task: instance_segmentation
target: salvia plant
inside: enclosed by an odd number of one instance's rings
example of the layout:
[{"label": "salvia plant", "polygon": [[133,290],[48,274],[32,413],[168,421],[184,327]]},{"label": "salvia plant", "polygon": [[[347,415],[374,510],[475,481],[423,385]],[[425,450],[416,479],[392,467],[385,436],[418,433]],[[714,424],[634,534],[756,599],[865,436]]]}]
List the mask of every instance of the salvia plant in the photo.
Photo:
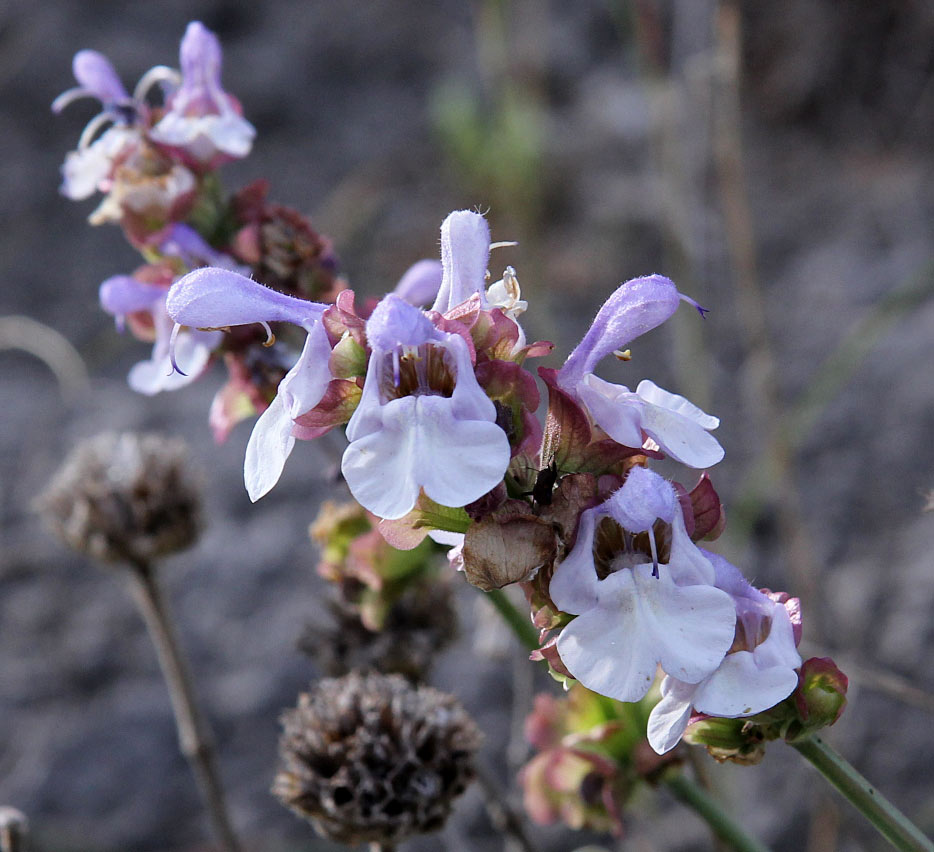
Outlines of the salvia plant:
[{"label": "salvia plant", "polygon": [[[762,849],[683,769],[684,742],[702,746],[717,760],[756,764],[770,741],[783,740],[799,750],[900,849],[932,849],[931,843],[823,741],[818,731],[837,721],[846,703],[847,678],[828,658],[803,659],[799,651],[804,613],[792,594],[753,586],[738,568],[708,548],[724,529],[725,514],[709,473],[725,455],[714,434],[720,422],[684,397],[639,377],[637,362],[629,363],[629,386],[600,377],[605,360],[631,361],[627,346],[683,310],[706,311],[662,274],[634,278],[612,290],[585,334],[557,369],[534,365],[553,345],[528,339],[521,323],[528,305],[515,268],[498,266],[486,216],[471,210],[454,210],[440,225],[440,257],[415,263],[379,301],[358,299],[342,277],[331,245],[300,213],[269,201],[263,181],[226,193],[218,176],[224,163],[248,156],[256,132],[221,82],[221,48],[215,35],[194,21],[181,41],[180,70],[159,66],[147,72],[130,94],[105,56],[86,49],[73,58],[77,85],[54,101],[56,112],[82,96],[102,105],[64,161],[62,192],[69,199],[101,198],[89,222],[118,224],[143,259],[139,268],[109,277],[100,287],[101,307],[153,349],[127,377],[132,390],[147,394],[179,390],[221,363],[230,377],[209,407],[209,424],[220,441],[239,420],[256,417],[243,462],[246,491],[254,502],[274,488],[295,445],[341,429],[346,438],[339,469],[354,502],[326,504],[311,531],[323,554],[319,571],[332,587],[335,630],[310,629],[301,644],[331,674],[283,715],[282,765],[273,792],[332,840],[390,847],[414,833],[440,829],[455,798],[474,777],[480,732],[457,701],[423,685],[433,654],[450,639],[451,583],[457,572],[485,593],[530,652],[562,686],[538,698],[526,728],[535,753],[520,776],[530,818],[620,834],[629,802],[640,786],[665,785],[736,849]],[[44,500],[63,537],[95,557],[127,560],[144,574],[166,533],[145,506],[99,472],[117,463],[100,455],[144,451],[136,439],[109,437],[79,458]],[[662,477],[650,465],[663,457],[681,465],[681,482]],[[519,817],[500,821],[521,844],[529,844]],[[519,586],[527,605],[520,610],[501,589]],[[219,837],[228,849],[237,845],[223,819]],[[151,526],[120,530],[121,517]]]}]

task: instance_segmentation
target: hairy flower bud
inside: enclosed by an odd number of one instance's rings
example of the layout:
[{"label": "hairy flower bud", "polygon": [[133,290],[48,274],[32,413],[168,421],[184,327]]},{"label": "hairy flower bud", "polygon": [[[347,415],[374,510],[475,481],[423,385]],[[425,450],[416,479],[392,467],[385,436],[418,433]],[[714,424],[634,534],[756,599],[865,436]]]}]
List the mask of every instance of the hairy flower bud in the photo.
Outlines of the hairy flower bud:
[{"label": "hairy flower bud", "polygon": [[343,678],[322,680],[311,692],[300,695],[298,706],[283,713],[280,752],[282,764],[272,790],[284,805],[311,822],[317,831],[330,840],[350,845],[366,842],[395,843],[412,835],[440,830],[449,815],[454,799],[464,791],[474,775],[472,758],[482,739],[479,730],[455,698],[428,687],[413,688],[401,676],[363,675],[353,673]]},{"label": "hairy flower bud", "polygon": [[201,495],[188,470],[185,444],[155,435],[104,433],[79,444],[70,454],[44,492],[36,501],[36,506],[52,530],[69,546],[104,562],[124,562],[139,565],[193,545],[200,531]]}]

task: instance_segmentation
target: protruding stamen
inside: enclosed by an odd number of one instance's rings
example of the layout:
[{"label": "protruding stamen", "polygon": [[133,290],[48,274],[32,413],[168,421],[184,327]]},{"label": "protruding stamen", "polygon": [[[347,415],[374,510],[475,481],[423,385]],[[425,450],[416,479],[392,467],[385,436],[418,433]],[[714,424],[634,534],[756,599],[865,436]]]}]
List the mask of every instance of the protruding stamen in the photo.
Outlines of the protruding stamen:
[{"label": "protruding stamen", "polygon": [[134,90],[133,99],[142,103],[146,96],[154,85],[164,82],[171,82],[175,88],[181,85],[182,79],[179,72],[167,66],[155,66],[148,71],[141,77]]},{"label": "protruding stamen", "polygon": [[85,126],[78,143],[78,150],[84,150],[91,144],[100,129],[105,125],[114,121],[112,113],[108,111],[103,111],[96,116]]},{"label": "protruding stamen", "polygon": [[498,241],[490,244],[490,250],[506,247],[513,247],[518,246],[519,243],[516,241]]},{"label": "protruding stamen", "polygon": [[401,358],[405,361],[420,361],[422,357],[419,352],[419,347],[412,345],[404,345],[401,347],[402,351]]},{"label": "protruding stamen", "polygon": [[648,534],[653,563],[653,570],[652,574],[654,578],[659,578],[659,565],[656,542],[654,534],[654,528],[649,526]]},{"label": "protruding stamen", "polygon": [[169,374],[170,376],[174,371],[183,376],[188,375],[179,368],[176,360],[175,351],[177,337],[182,326],[179,322],[175,324],[171,333],[169,344],[169,357],[172,369]]},{"label": "protruding stamen", "polygon": [[706,315],[710,310],[703,307],[695,300],[683,294],[679,293],[680,299],[693,307],[698,311],[703,319]]},{"label": "protruding stamen", "polygon": [[627,349],[625,350],[616,350],[612,353],[619,361],[627,362],[632,359],[631,349]]},{"label": "protruding stamen", "polygon": [[400,357],[398,349],[394,349],[392,354],[393,366],[394,386],[399,387],[401,382],[400,367]]},{"label": "protruding stamen", "polygon": [[267,348],[268,348],[274,345],[276,341],[276,337],[267,321],[260,321],[260,325],[264,328],[267,336],[262,345]]}]

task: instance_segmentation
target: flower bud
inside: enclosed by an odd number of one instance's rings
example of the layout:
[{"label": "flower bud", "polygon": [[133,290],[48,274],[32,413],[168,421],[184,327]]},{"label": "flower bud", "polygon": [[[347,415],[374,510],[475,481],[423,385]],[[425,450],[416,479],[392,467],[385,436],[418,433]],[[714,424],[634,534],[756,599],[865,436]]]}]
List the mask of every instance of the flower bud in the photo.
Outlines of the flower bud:
[{"label": "flower bud", "polygon": [[102,561],[147,565],[162,556],[188,548],[196,541],[201,527],[201,498],[199,490],[188,469],[185,444],[154,435],[104,433],[77,445],[35,504],[37,508],[53,531],[69,546]]},{"label": "flower bud", "polygon": [[799,685],[794,695],[796,705],[805,733],[810,734],[820,728],[832,725],[838,720],[845,707],[848,678],[834,663],[831,658],[810,658],[803,664],[799,676]]},{"label": "flower bud", "polygon": [[754,765],[760,762],[765,754],[765,743],[767,738],[760,727],[743,718],[727,718],[700,716],[688,725],[683,740],[691,744],[705,746],[711,756],[719,762],[729,761],[743,765]]},{"label": "flower bud", "polygon": [[456,698],[427,687],[413,688],[401,676],[351,674],[341,679],[324,679],[311,692],[300,695],[298,706],[282,714],[283,734],[280,741],[281,766],[272,791],[292,811],[311,822],[320,835],[339,843],[354,845],[366,842],[394,844],[413,835],[440,830],[450,813],[453,803],[474,777],[473,756],[483,736]]}]

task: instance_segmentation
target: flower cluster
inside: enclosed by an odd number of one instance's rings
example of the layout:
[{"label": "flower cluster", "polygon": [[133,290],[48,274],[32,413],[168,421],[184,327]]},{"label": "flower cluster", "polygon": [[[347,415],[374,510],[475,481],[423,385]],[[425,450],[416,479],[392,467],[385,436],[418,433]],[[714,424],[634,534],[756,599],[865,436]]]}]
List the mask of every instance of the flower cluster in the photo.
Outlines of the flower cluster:
[{"label": "flower cluster", "polygon": [[[224,335],[217,331],[185,330],[174,342],[174,372],[169,356],[172,325],[164,306],[170,284],[191,270],[208,265],[255,275],[296,296],[331,301],[344,286],[331,246],[297,211],[267,202],[265,181],[251,184],[229,197],[222,191],[218,169],[225,163],[249,155],[255,134],[238,101],[221,87],[221,50],[217,37],[198,22],[190,23],[180,45],[180,71],[159,65],[145,73],[130,96],[110,62],[100,53],[85,49],[74,56],[73,71],[79,85],[61,94],[52,105],[56,113],[81,97],[99,100],[102,109],[87,125],[75,150],[67,155],[63,168],[62,194],[75,201],[102,194],[104,198],[90,216],[91,224],[118,223],[131,244],[142,253],[145,263],[130,274],[112,275],[100,287],[100,306],[140,339],[154,344],[150,358],[135,365],[127,378],[133,390],[150,395],[182,387],[200,376],[213,358],[223,357],[231,379],[215,400],[210,417],[217,439],[222,440],[237,421],[267,408],[278,383],[296,358],[289,340],[273,345],[271,336],[258,332]],[[150,94],[161,88],[161,104],[151,104]]]},{"label": "flower cluster", "polygon": [[544,644],[535,656],[548,660],[555,672],[603,695],[628,703],[642,700],[662,670],[661,699],[648,720],[648,740],[659,754],[674,748],[694,714],[727,718],[749,717],[781,703],[799,684],[801,619],[797,599],[753,588],[729,562],[697,544],[718,536],[725,522],[721,504],[706,472],[691,491],[649,470],[648,459],[667,456],[693,468],[712,467],[724,454],[711,432],[720,422],[684,398],[643,379],[634,391],[596,376],[599,362],[635,338],[667,321],[684,301],[704,311],[659,274],[623,283],[604,304],[582,340],[559,369],[538,368],[550,398],[544,428],[536,418],[540,391],[525,361],[549,353],[550,343],[528,343],[517,316],[526,308],[512,267],[494,284],[489,273],[490,233],[483,215],[457,210],[441,224],[441,266],[420,266],[369,311],[357,307],[352,290],[341,291],[333,305],[311,302],[268,288],[233,270],[213,267],[195,270],[173,284],[166,301],[178,335],[188,330],[286,321],[306,330],[303,353],[279,384],[276,397],[256,423],[246,453],[245,482],[254,501],[273,488],[297,439],[310,439],[343,425],[348,442],[340,468],[354,498],[376,518],[381,535],[396,548],[414,548],[428,535],[452,548],[450,556],[472,583],[487,590],[518,582],[524,586]]}]

